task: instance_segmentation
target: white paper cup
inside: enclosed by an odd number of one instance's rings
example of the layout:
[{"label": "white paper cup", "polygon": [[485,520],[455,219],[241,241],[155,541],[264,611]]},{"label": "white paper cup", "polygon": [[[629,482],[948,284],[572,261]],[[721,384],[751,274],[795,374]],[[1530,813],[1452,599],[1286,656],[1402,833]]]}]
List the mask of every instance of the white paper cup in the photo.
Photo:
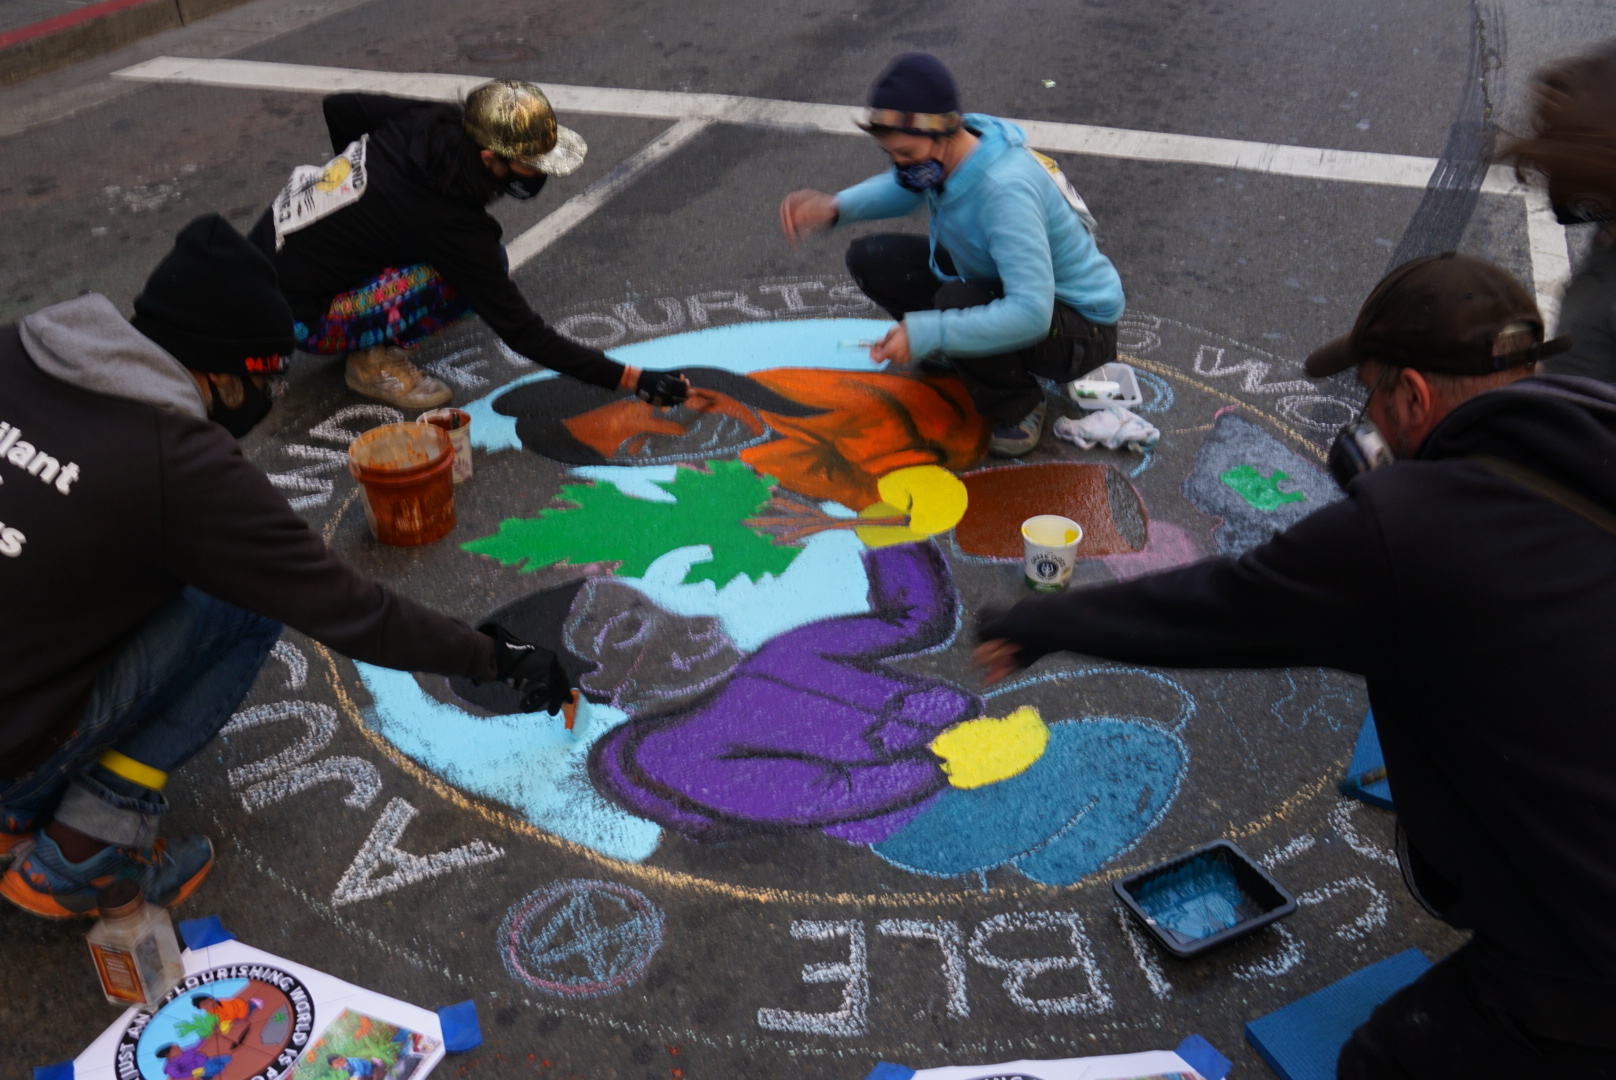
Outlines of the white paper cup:
[{"label": "white paper cup", "polygon": [[454,452],[451,474],[453,483],[460,484],[473,475],[470,433],[471,419],[468,413],[451,407],[445,407],[422,413],[419,420],[443,429],[448,436]]},{"label": "white paper cup", "polygon": [[1024,575],[1028,585],[1039,591],[1056,592],[1064,590],[1070,582],[1076,551],[1082,537],[1082,527],[1070,519],[1056,515],[1040,515],[1025,520],[1021,530],[1024,541]]}]

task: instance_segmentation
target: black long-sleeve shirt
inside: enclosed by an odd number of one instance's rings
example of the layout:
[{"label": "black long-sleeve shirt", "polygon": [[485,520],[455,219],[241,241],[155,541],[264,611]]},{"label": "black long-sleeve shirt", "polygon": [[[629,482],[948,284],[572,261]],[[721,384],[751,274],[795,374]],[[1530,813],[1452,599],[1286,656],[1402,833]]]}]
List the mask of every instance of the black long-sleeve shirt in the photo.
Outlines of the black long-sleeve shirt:
[{"label": "black long-sleeve shirt", "polygon": [[1616,535],[1469,458],[1486,454],[1522,465],[1609,508],[1616,508],[1616,389],[1580,378],[1532,379],[1466,402],[1438,427],[1416,458],[1365,475],[1339,500],[1237,559],[1216,559],[1136,581],[1026,601],[981,628],[982,638],[1017,641],[1024,663],[1057,649],[1141,664],[1184,667],[1326,666],[1365,675],[1400,819],[1414,848],[1460,899],[1448,913],[1455,924],[1477,930],[1479,977],[1529,1028],[1546,1037],[1616,1046]]},{"label": "black long-sleeve shirt", "polygon": [[[142,624],[186,585],[291,626],[350,657],[388,667],[486,679],[495,675],[493,639],[363,577],[335,556],[221,426],[201,416],[201,399],[177,362],[135,332],[101,297],[83,297],[56,308],[104,306],[73,322],[90,354],[67,359],[88,377],[89,389],[44,372],[24,347],[17,326],[0,327],[0,444],[8,452],[0,464],[0,787],[38,764],[74,730],[94,681]],[[180,392],[170,401],[132,400],[107,389],[122,365],[127,385],[165,385]],[[148,372],[126,371],[144,361]]]},{"label": "black long-sleeve shirt", "polygon": [[383,269],[425,263],[433,267],[512,350],[544,366],[595,385],[616,390],[624,367],[597,350],[564,338],[535,313],[510,277],[501,243],[502,227],[487,211],[487,188],[465,175],[464,166],[475,161],[476,149],[460,126],[457,106],[367,94],[341,94],[325,98],[325,113],[335,153],[368,133],[368,186],[357,201],[286,236],[278,252],[270,211],[266,211],[249,235],[274,260],[283,291],[298,320],[313,326],[325,314],[334,296],[371,280]]}]

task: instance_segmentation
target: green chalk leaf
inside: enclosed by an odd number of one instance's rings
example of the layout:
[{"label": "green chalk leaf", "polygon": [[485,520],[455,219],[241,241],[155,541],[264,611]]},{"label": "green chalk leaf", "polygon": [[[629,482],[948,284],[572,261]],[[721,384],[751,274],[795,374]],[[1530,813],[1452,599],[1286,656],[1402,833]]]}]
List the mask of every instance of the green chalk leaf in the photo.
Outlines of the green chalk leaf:
[{"label": "green chalk leaf", "polygon": [[712,559],[692,565],[684,583],[711,581],[721,587],[741,574],[755,580],[764,573],[782,574],[801,549],[775,545],[770,538],[743,524],[769,501],[775,480],[738,461],[707,461],[706,471],[680,466],[673,481],[656,485],[675,497],[675,503],[654,502],[628,496],[609,483],[564,484],[558,501],[570,504],[542,510],[536,518],[506,518],[495,534],[462,544],[462,548],[529,572],[554,564],[618,563],[617,572],[629,577],[640,577],[657,558],[682,546],[705,545],[712,549]]},{"label": "green chalk leaf", "polygon": [[1236,492],[1252,507],[1265,512],[1271,512],[1286,504],[1306,500],[1304,492],[1285,492],[1279,490],[1278,483],[1292,479],[1285,473],[1276,469],[1270,477],[1263,477],[1251,464],[1242,464],[1221,474],[1219,480]]}]

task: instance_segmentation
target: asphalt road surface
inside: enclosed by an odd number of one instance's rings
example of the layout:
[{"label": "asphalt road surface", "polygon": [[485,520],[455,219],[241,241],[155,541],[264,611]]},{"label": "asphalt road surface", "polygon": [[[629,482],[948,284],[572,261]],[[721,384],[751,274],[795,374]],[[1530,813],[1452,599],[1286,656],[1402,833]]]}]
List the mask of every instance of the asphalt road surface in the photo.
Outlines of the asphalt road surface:
[{"label": "asphalt road surface", "polygon": [[[1265,1074],[1242,1025],[1369,963],[1414,946],[1436,960],[1461,942],[1407,898],[1390,851],[1391,815],[1335,796],[1367,703],[1361,681],[1337,672],[1144,671],[1072,657],[1052,658],[987,706],[1034,704],[1057,731],[1128,744],[1102,798],[1122,801],[1087,859],[983,856],[1018,825],[1047,811],[1056,823],[1015,852],[1055,850],[1087,813],[1058,769],[936,835],[933,851],[763,829],[700,845],[617,811],[590,789],[582,755],[622,714],[597,708],[593,731],[567,737],[541,718],[490,718],[462,707],[443,682],[363,670],[289,630],[233,731],[173,778],[171,832],[212,835],[219,865],[181,915],[216,913],[244,942],[426,1007],[476,999],[486,1044],[442,1068],[477,1077],[861,1077],[880,1059],[922,1066],[1166,1048],[1200,1032],[1249,1075]],[[246,229],[295,166],[329,156],[316,93],[281,89],[281,67],[212,84],[113,81],[108,72],[162,54],[372,71],[518,77],[549,84],[855,106],[890,55],[924,48],[952,66],[969,110],[1025,120],[1365,153],[1357,178],[1214,162],[1229,145],[1122,139],[1118,150],[1054,155],[1088,201],[1129,297],[1121,344],[1142,374],[1145,414],[1164,434],[1154,455],[1079,449],[1047,436],[1030,462],[1110,465],[1104,501],[1119,535],[1143,553],[1084,561],[1078,580],[1100,582],[1251,543],[1266,511],[1323,500],[1322,447],[1362,396],[1349,382],[1303,386],[1301,358],[1347,328],[1367,291],[1394,260],[1454,247],[1496,259],[1529,283],[1564,277],[1566,239],[1482,163],[1496,128],[1519,126],[1532,70],[1596,38],[1602,3],[1309,3],[1293,0],[981,4],[458,0],[293,5],[259,0],[265,30],[208,38],[207,24],[5,91],[0,167],[0,319],[96,289],[126,307],[183,222],[214,209]],[[531,202],[496,207],[512,239],[588,188],[593,213],[570,217],[516,273],[536,308],[580,338],[645,359],[748,370],[850,364],[834,339],[879,316],[847,288],[842,233],[787,247],[774,222],[779,197],[798,186],[836,190],[882,167],[870,140],[802,123],[689,122],[647,160],[629,161],[676,123],[679,104],[594,109],[585,94],[567,121],[590,141],[587,165]],[[471,621],[531,594],[605,579],[600,557],[524,571],[459,546],[554,504],[568,467],[516,447],[479,451],[453,538],[423,550],[384,549],[371,540],[340,454],[351,434],[389,417],[344,389],[340,364],[301,356],[289,395],[246,448],[346,559],[407,594]],[[1222,836],[1263,860],[1301,904],[1283,924],[1195,961],[1175,961],[1124,920],[1110,886],[1119,875]],[[115,1017],[100,1001],[79,926],[50,925],[0,909],[0,1032],[9,1074],[73,1056]],[[790,624],[793,603],[826,614],[861,571],[827,540],[786,591],[718,601],[663,566],[658,602],[719,619],[741,652]],[[965,629],[897,667],[970,690],[969,627],[978,609],[1022,595],[1019,566],[978,558],[939,538]],[[503,384],[537,374],[472,319],[426,346],[424,358],[484,420]],[[1274,500],[1216,505],[1219,461],[1292,477]],[[1429,185],[1388,154],[1431,160]],[[671,334],[700,332],[694,351],[675,352]]]}]

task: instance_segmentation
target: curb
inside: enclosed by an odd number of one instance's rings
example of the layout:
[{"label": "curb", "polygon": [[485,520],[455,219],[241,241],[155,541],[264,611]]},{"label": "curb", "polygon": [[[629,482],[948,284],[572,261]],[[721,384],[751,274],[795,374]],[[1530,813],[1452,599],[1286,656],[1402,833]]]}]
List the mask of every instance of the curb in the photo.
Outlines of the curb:
[{"label": "curb", "polygon": [[200,19],[239,4],[247,0],[103,0],[21,27],[0,33],[0,85],[6,85],[109,51],[162,31],[188,25]]}]

